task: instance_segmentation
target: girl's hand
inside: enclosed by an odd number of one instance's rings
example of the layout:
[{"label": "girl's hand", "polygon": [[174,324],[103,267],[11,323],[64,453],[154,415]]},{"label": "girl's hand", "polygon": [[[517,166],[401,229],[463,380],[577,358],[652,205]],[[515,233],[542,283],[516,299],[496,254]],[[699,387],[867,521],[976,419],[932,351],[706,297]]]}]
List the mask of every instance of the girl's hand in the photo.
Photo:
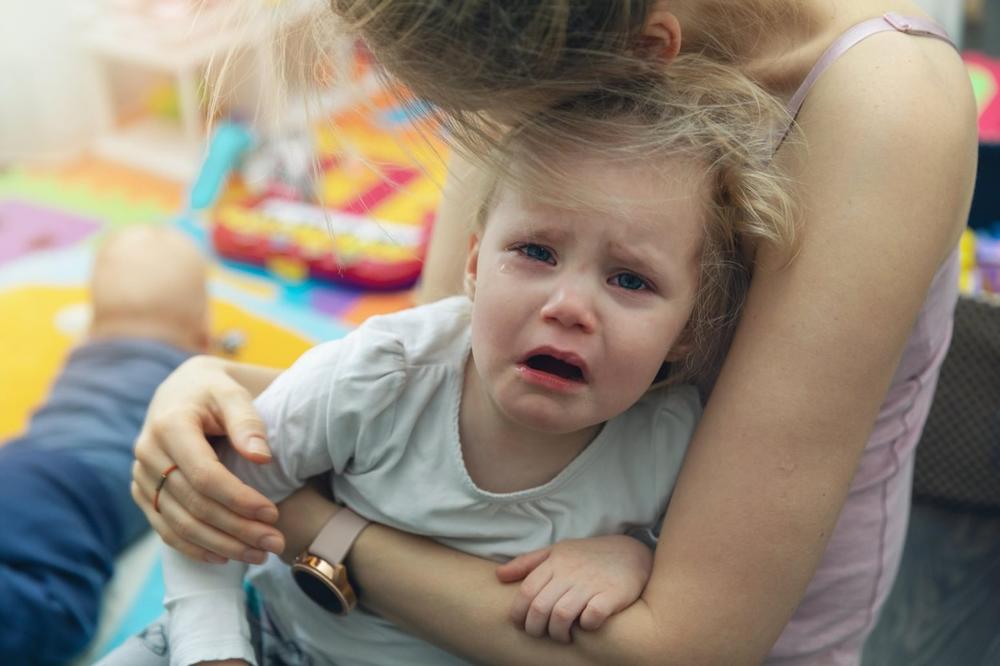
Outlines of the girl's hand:
[{"label": "girl's hand", "polygon": [[632,537],[620,535],[569,540],[518,557],[498,567],[496,573],[502,583],[522,581],[519,592],[512,606],[510,614],[512,621],[532,636],[541,637],[547,634],[556,641],[567,643],[571,641],[571,628],[578,618],[580,628],[589,631],[597,630],[607,618],[629,606],[640,597],[652,570],[653,556],[648,547]]},{"label": "girl's hand", "polygon": [[[207,356],[196,356],[179,366],[158,388],[149,407],[144,426],[136,442],[131,494],[154,528],[167,544],[191,558],[219,563],[228,558],[254,563],[263,562],[267,551],[281,553],[284,547],[283,536],[272,525],[279,517],[276,506],[257,491],[244,484],[224,467],[206,437],[226,435],[241,455],[254,462],[265,463],[271,459],[265,440],[266,430],[253,405],[251,393],[227,372],[227,361]],[[160,490],[157,508],[153,506],[161,475],[175,464],[177,468],[169,473]]]}]

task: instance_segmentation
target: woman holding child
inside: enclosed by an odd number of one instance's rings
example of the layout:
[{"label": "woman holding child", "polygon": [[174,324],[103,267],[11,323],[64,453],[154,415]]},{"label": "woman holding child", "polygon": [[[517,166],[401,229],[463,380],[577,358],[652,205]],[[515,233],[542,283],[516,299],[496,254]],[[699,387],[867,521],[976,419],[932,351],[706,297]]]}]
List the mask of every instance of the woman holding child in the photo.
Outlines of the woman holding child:
[{"label": "woman holding child", "polygon": [[[593,568],[616,557],[603,538],[562,541],[501,566],[379,524],[362,530],[345,561],[365,607],[457,655],[485,663],[855,664],[894,578],[906,530],[913,457],[950,335],[957,280],[955,246],[965,222],[975,173],[975,111],[965,70],[954,48],[910,1],[850,0],[833,4],[816,0],[639,0],[616,2],[429,0],[408,3],[333,0],[333,10],[362,36],[384,69],[439,108],[456,142],[482,161],[507,128],[550,122],[555,113],[593,115],[593,108],[575,101],[591,96],[634,97],[635,85],[699,55],[734,68],[786,104],[795,128],[773,130],[774,165],[791,176],[801,213],[794,254],[774,237],[741,233],[741,253],[753,272],[739,324],[683,461],[659,537],[652,571],[639,599],[602,623],[616,608],[597,609],[599,631],[573,631],[571,645],[536,640],[527,634],[567,639],[573,616],[562,614],[546,584],[578,566]],[[192,558],[260,560],[263,550],[296,554],[306,547],[337,507],[306,490],[282,502],[281,532],[274,528],[275,506],[219,466],[203,435],[229,433],[235,448],[251,461],[266,462],[265,430],[250,401],[275,373],[198,358],[178,370],[160,389],[137,447],[133,494],[165,541]],[[460,185],[442,207],[423,285],[430,298],[458,292],[467,242]],[[723,210],[741,208],[735,189],[717,181]],[[161,473],[176,463],[157,505],[152,504]],[[551,257],[532,248],[530,257],[547,265]]]}]

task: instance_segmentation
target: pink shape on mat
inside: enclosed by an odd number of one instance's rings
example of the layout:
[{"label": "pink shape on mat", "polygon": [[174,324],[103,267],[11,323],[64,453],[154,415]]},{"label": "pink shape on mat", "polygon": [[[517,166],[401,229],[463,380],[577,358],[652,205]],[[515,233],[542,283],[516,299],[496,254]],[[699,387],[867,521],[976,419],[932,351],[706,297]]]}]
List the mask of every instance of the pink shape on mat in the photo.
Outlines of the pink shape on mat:
[{"label": "pink shape on mat", "polygon": [[368,215],[373,208],[383,202],[421,174],[417,169],[391,166],[384,168],[382,173],[383,177],[373,186],[354,200],[338,207],[341,211],[361,215]]},{"label": "pink shape on mat", "polygon": [[997,94],[997,90],[1000,85],[1000,60],[978,52],[966,51],[962,56],[970,70],[977,98],[977,103],[979,110],[979,132],[981,141],[995,143],[1000,141],[1000,98]]},{"label": "pink shape on mat", "polygon": [[310,305],[315,309],[325,314],[339,317],[351,309],[360,298],[360,294],[357,290],[349,289],[317,286],[313,288],[310,297]]},{"label": "pink shape on mat", "polygon": [[37,251],[41,251],[68,246],[76,243],[97,231],[101,226],[100,222],[69,213],[16,200],[0,201],[0,264]]}]

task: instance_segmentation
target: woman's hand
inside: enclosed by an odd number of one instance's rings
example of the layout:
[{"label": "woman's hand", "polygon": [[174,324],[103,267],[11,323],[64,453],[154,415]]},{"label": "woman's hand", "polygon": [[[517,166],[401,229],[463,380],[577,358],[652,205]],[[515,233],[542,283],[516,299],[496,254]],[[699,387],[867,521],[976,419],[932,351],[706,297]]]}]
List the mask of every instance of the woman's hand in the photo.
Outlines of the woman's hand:
[{"label": "woman's hand", "polygon": [[581,629],[589,631],[597,630],[607,618],[629,606],[639,598],[652,571],[653,557],[648,547],[632,537],[620,535],[586,539],[568,540],[515,558],[497,568],[497,575],[501,582],[508,583],[523,580],[510,612],[512,621],[532,636],[541,637],[547,634],[556,641],[567,643],[571,641],[571,628],[578,618]]},{"label": "woman's hand", "polygon": [[[133,467],[132,496],[165,542],[191,558],[220,563],[229,558],[254,563],[263,562],[267,551],[281,553],[285,547],[282,534],[272,526],[279,514],[273,503],[238,479],[222,465],[207,436],[227,436],[237,452],[253,462],[266,463],[272,459],[265,440],[266,430],[253,405],[253,393],[259,392],[277,375],[277,371],[232,363],[209,356],[195,356],[176,369],[156,391],[135,447],[136,462]],[[161,475],[176,464],[164,481]],[[159,484],[158,508],[153,506]]]}]

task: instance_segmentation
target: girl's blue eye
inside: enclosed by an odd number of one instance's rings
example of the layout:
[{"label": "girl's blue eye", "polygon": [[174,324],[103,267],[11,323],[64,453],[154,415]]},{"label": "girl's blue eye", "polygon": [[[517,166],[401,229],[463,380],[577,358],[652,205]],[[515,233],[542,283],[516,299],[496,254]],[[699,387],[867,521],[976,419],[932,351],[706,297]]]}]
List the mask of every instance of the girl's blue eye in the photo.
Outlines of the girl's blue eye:
[{"label": "girl's blue eye", "polygon": [[642,278],[632,273],[621,273],[614,276],[612,279],[613,284],[627,290],[639,290],[648,288],[647,282]]},{"label": "girl's blue eye", "polygon": [[546,263],[551,263],[554,258],[552,252],[546,248],[540,245],[528,243],[519,248],[522,254],[532,259]]}]

